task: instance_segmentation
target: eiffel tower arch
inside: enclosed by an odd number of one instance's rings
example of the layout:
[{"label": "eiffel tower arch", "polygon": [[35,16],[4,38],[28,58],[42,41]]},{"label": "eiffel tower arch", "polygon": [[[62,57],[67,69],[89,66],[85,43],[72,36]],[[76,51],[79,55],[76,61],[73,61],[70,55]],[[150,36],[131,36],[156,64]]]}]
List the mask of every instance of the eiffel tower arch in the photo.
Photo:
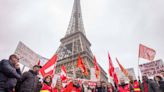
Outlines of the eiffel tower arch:
[{"label": "eiffel tower arch", "polygon": [[[60,41],[61,43],[57,51],[56,52],[58,55],[58,57],[56,71],[55,73],[57,74],[61,72],[61,68],[63,64],[66,68],[68,76],[70,77],[77,78],[89,79],[92,77],[90,76],[91,72],[90,69],[93,68],[94,68],[93,59],[93,55],[91,49],[90,50],[91,45],[90,41],[87,39],[86,34],[84,28],[82,17],[81,7],[80,4],[80,0],[74,0],[74,3],[72,11],[71,17],[67,30],[66,34]],[[83,59],[85,66],[86,66],[89,73],[89,76],[84,76],[81,72],[76,66],[78,57],[79,53]],[[101,79],[106,80],[108,79],[106,75],[106,72],[100,67],[101,72],[100,77]]]}]

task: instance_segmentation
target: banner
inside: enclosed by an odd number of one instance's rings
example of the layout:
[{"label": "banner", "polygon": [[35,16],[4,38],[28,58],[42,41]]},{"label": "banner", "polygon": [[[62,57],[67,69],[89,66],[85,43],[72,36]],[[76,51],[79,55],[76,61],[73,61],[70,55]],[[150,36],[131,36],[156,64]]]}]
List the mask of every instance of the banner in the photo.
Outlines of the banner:
[{"label": "banner", "polygon": [[154,61],[147,63],[139,65],[141,72],[142,76],[153,76],[159,74],[163,71],[164,71],[164,64],[162,60],[158,60]]},{"label": "banner", "polygon": [[39,55],[37,54],[25,45],[21,42],[20,41],[15,51],[15,53],[19,58],[19,62],[24,65],[30,68],[31,68],[38,63],[39,59]]},{"label": "banner", "polygon": [[[129,80],[127,76],[124,76],[126,75],[122,72],[123,71],[119,69],[119,67],[118,67],[114,69],[116,70],[115,71],[117,75],[118,79],[125,79],[123,80],[127,83],[129,83]],[[133,76],[133,79],[136,80],[136,76],[135,73],[134,68],[126,68],[126,69],[129,74],[129,75]]]}]

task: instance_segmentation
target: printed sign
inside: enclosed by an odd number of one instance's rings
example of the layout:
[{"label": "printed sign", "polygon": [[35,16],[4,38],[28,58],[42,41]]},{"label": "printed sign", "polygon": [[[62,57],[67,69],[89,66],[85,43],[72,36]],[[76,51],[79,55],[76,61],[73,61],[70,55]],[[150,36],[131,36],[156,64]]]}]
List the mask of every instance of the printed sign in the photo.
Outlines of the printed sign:
[{"label": "printed sign", "polygon": [[163,71],[164,71],[164,65],[162,60],[158,60],[154,61],[147,63],[139,65],[141,72],[142,76],[153,76],[159,74]]},{"label": "printed sign", "polygon": [[37,54],[33,51],[30,49],[25,45],[21,42],[20,41],[15,51],[15,53],[19,58],[20,59],[19,62],[24,65],[30,68],[31,68],[35,65],[36,65],[39,60],[39,58],[38,54]]}]

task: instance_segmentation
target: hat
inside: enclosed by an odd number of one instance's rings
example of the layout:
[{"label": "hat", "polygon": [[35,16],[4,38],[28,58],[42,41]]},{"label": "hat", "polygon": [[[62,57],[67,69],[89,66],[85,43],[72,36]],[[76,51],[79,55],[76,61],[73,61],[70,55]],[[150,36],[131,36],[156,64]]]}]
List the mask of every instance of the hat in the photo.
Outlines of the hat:
[{"label": "hat", "polygon": [[33,68],[36,67],[42,68],[42,66],[38,65],[34,65]]}]

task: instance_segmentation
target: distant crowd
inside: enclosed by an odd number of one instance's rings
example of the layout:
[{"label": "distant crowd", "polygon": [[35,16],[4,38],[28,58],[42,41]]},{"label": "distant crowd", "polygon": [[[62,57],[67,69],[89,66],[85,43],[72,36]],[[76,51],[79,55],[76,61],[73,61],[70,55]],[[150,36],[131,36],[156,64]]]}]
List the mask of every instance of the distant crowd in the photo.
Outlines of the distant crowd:
[{"label": "distant crowd", "polygon": [[33,66],[33,69],[23,73],[21,72],[19,64],[19,59],[16,55],[12,54],[14,55],[9,56],[9,59],[4,59],[0,61],[0,92],[164,92],[164,72],[161,73],[161,75],[155,76],[154,79],[148,79],[148,76],[142,76],[142,81],[140,80],[135,80],[134,81],[133,76],[129,75],[128,77],[129,81],[128,83],[125,83],[125,81],[123,78],[119,79],[119,84],[111,83],[107,81],[98,81],[96,82],[96,86],[93,86],[89,85],[87,81],[85,81],[81,83],[76,79],[74,79],[70,81],[64,87],[62,81],[59,77],[57,80],[55,84],[56,85],[52,85],[53,77],[50,75],[45,75],[41,82],[40,79],[38,75],[40,70],[41,66],[37,65]]}]

